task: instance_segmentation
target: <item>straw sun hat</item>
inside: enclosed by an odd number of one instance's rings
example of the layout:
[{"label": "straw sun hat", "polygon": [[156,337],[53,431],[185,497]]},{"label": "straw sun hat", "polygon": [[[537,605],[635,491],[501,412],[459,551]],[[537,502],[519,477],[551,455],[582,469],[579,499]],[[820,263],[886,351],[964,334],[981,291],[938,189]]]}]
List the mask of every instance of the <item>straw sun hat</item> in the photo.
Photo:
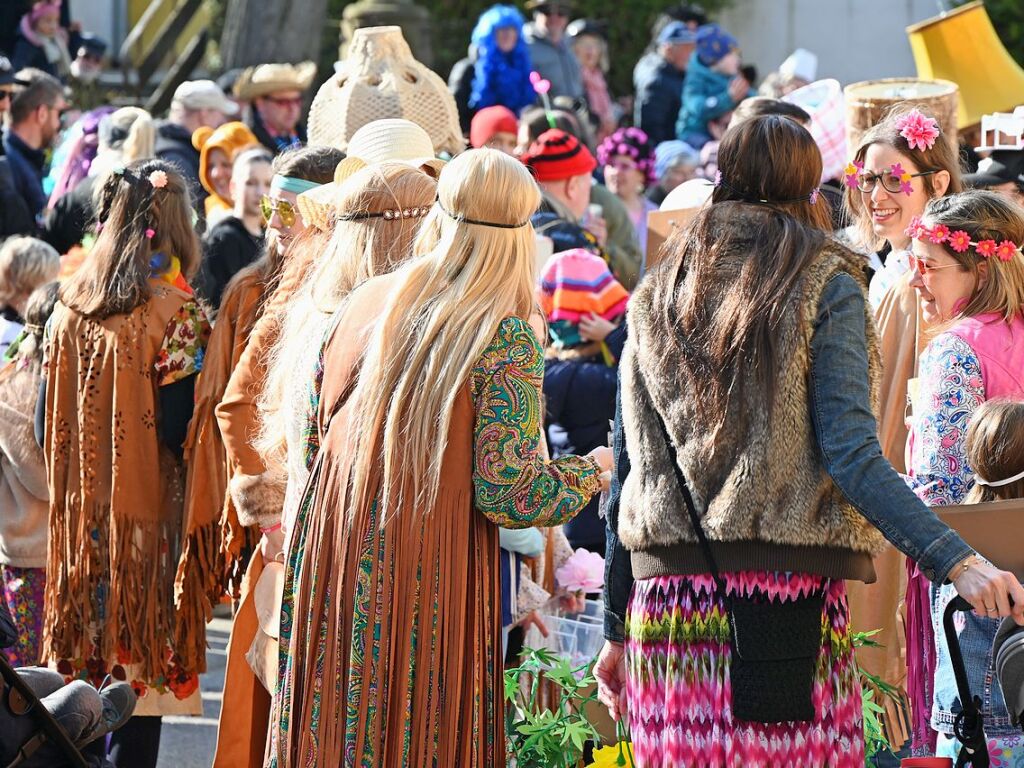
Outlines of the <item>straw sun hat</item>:
[{"label": "straw sun hat", "polygon": [[430,137],[434,150],[457,155],[464,147],[455,101],[445,82],[435,73],[415,59],[398,26],[360,28],[354,32],[345,60],[335,65],[336,73],[322,85],[311,106],[307,126],[310,146],[326,145],[348,152],[348,145],[355,132],[368,123],[381,118],[404,118],[422,127]]},{"label": "straw sun hat", "polygon": [[310,60],[297,64],[269,63],[247,68],[239,75],[234,87],[235,96],[240,100],[247,101],[278,92],[294,90],[304,92],[310,88],[316,73],[316,64]]},{"label": "straw sun hat", "polygon": [[333,181],[300,194],[297,199],[297,204],[305,222],[325,232],[332,226],[332,216],[340,188],[348,178],[366,166],[388,161],[405,163],[413,167],[420,168],[436,178],[445,162],[435,157],[430,137],[422,127],[406,119],[383,119],[368,123],[355,132],[348,144],[348,155],[336,168]]}]

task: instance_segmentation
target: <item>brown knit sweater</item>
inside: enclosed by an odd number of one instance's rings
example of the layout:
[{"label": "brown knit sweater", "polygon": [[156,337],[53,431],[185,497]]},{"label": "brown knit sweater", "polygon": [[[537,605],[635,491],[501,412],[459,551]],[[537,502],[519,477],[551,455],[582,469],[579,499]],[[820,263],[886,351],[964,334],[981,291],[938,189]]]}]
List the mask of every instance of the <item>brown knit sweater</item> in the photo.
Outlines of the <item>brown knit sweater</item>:
[{"label": "brown knit sweater", "polygon": [[[623,486],[619,530],[622,542],[632,553],[634,577],[707,572],[706,560],[697,544],[656,417],[660,413],[677,447],[680,463],[721,570],[780,570],[809,572],[835,578],[873,579],[871,557],[883,544],[882,536],[842,496],[825,470],[810,412],[810,345],[821,296],[829,279],[841,271],[862,279],[857,255],[833,242],[827,242],[786,301],[790,306],[776,340],[783,362],[770,417],[763,394],[754,383],[743,388],[743,401],[716,435],[701,427],[702,383],[688,363],[693,342],[678,337],[683,360],[665,353],[665,328],[653,300],[674,274],[669,263],[651,273],[631,298],[628,321],[630,336],[621,364],[623,421],[632,468]],[[743,262],[750,257],[748,248],[740,244],[724,249],[714,267],[722,276],[702,298],[708,317],[721,306]],[[868,313],[864,318],[869,348],[869,370],[876,413],[880,366],[876,331]],[[723,236],[739,244],[745,238],[729,234],[758,227],[757,213],[720,223]],[[684,279],[679,291],[687,292],[692,273]]]}]

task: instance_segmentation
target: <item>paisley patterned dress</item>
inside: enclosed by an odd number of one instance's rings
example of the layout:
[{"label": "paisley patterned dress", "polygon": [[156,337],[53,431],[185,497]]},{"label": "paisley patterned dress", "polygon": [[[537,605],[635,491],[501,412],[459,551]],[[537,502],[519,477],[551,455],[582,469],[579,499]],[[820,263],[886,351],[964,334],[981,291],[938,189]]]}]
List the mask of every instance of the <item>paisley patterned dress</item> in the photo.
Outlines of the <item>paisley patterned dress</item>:
[{"label": "paisley patterned dress", "polygon": [[[330,421],[290,540],[281,628],[281,682],[271,719],[270,766],[380,766],[433,764],[444,768],[504,765],[496,526],[559,525],[574,516],[600,488],[599,466],[592,459],[572,456],[547,461],[540,452],[543,351],[526,321],[507,317],[476,364],[455,409],[437,504],[432,510],[403,509],[382,525],[376,503],[354,513],[351,532],[337,524],[337,486],[350,460],[337,455],[335,434],[346,427],[344,407]],[[350,341],[343,332],[327,346],[324,383],[338,381],[330,358]],[[463,465],[467,476],[456,476]]]}]

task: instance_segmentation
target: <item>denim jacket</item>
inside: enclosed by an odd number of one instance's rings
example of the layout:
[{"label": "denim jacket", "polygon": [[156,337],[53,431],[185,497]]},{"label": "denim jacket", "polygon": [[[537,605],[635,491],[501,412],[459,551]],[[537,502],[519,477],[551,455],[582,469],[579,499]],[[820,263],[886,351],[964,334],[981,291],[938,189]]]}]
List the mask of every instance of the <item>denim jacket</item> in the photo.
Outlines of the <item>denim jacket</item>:
[{"label": "denim jacket", "polygon": [[[1012,725],[995,669],[993,645],[1001,620],[980,617],[973,612],[956,613],[955,620],[958,640],[972,696],[981,697],[986,735],[991,738],[1019,734],[1019,729]],[[957,593],[951,585],[931,586],[932,626],[936,634],[936,661],[931,727],[941,733],[953,735],[955,718],[962,709],[942,622],[944,610]]]},{"label": "denim jacket", "polygon": [[[827,284],[819,306],[811,346],[811,411],[824,466],[841,492],[894,546],[918,563],[931,582],[942,581],[956,564],[972,553],[971,548],[918,499],[883,456],[877,437],[877,424],[869,403],[868,360],[864,324],[864,293],[850,275],[838,274]],[[621,402],[617,402],[613,447],[615,462],[607,509],[605,611],[605,637],[618,642],[623,639],[626,610],[633,581],[629,554],[618,540],[617,528],[621,483],[630,469],[621,420]]]}]

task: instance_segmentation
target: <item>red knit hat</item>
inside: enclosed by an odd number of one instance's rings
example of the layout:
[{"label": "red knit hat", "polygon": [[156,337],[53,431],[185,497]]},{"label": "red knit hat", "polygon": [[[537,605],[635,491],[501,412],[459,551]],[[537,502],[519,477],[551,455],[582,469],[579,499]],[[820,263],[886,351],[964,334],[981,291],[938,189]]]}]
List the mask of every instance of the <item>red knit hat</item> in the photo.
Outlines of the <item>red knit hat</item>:
[{"label": "red knit hat", "polygon": [[538,182],[557,181],[591,173],[598,164],[588,149],[575,137],[559,129],[552,129],[543,133],[530,146],[521,159],[534,174]]},{"label": "red knit hat", "polygon": [[505,132],[516,136],[519,126],[518,121],[514,113],[506,107],[499,105],[495,105],[481,109],[472,119],[470,131],[470,143],[473,148],[483,147],[498,133]]}]

